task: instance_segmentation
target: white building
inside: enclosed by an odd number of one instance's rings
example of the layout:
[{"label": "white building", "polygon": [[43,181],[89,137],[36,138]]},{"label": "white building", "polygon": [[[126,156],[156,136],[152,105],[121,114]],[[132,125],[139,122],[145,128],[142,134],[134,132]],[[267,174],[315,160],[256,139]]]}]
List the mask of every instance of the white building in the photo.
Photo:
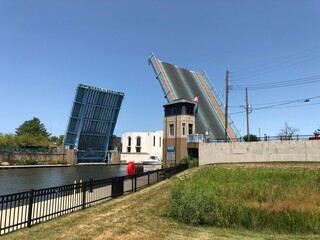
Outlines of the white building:
[{"label": "white building", "polygon": [[121,162],[126,162],[133,161],[140,164],[142,160],[147,160],[151,156],[157,156],[162,161],[162,151],[163,131],[156,131],[154,132],[132,132],[124,133],[122,137],[122,145]]}]

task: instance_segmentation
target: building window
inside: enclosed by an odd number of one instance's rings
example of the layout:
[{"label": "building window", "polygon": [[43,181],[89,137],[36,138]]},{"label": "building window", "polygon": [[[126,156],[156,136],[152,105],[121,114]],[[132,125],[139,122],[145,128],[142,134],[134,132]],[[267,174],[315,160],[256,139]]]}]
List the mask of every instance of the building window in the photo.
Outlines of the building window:
[{"label": "building window", "polygon": [[131,139],[130,135],[127,139],[127,152],[130,153],[131,151]]},{"label": "building window", "polygon": [[141,137],[137,137],[136,140],[136,146],[141,147]]},{"label": "building window", "polygon": [[182,135],[185,135],[186,133],[186,124],[184,123],[182,123]]},{"label": "building window", "polygon": [[190,134],[188,135],[193,134],[193,124],[189,124],[188,129],[188,134]]},{"label": "building window", "polygon": [[155,144],[156,140],[156,138],[157,137],[153,136],[153,147],[155,147],[155,146],[156,142]]},{"label": "building window", "polygon": [[169,124],[169,134],[170,136],[174,136],[174,124]]},{"label": "building window", "polygon": [[141,137],[137,137],[136,140],[136,152],[141,152]]},{"label": "building window", "polygon": [[186,114],[191,115],[193,115],[194,109],[194,107],[192,106],[188,106],[187,109]]}]

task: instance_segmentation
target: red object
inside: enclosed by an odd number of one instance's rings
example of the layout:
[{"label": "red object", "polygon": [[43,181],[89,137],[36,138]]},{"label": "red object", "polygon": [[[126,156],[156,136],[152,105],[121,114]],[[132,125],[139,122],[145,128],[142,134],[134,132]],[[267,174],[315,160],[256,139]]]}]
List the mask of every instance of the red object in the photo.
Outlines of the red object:
[{"label": "red object", "polygon": [[130,161],[128,162],[127,171],[129,175],[131,175],[135,174],[135,165],[134,161]]}]

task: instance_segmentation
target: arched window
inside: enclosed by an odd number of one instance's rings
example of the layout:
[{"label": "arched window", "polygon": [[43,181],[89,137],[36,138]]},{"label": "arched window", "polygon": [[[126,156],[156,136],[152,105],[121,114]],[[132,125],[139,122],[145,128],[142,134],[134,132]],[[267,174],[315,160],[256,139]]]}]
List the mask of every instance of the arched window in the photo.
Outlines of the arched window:
[{"label": "arched window", "polygon": [[131,137],[130,136],[126,139],[128,140],[127,145],[127,152],[131,152]]},{"label": "arched window", "polygon": [[141,152],[141,138],[139,135],[136,139],[136,152]]}]

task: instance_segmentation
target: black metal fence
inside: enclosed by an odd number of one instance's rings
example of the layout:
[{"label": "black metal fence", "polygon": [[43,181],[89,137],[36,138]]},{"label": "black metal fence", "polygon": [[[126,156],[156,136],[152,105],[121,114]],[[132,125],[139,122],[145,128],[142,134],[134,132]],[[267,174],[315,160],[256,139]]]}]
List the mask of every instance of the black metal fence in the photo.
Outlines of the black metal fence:
[{"label": "black metal fence", "polygon": [[170,177],[175,174],[185,170],[189,167],[186,163],[174,167],[139,173],[128,176],[117,177],[95,181],[91,179],[87,182],[36,190],[7,195],[0,196],[0,236],[25,227],[30,227],[35,224],[55,218],[61,215],[73,212],[100,203],[109,199],[117,197],[126,193],[134,192],[140,189]]}]

